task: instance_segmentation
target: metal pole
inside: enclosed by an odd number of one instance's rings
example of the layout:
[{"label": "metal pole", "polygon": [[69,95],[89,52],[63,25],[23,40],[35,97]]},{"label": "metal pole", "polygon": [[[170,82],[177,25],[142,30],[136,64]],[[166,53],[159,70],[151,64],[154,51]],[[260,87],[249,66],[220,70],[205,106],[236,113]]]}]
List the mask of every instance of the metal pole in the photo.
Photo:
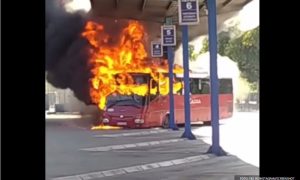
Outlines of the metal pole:
[{"label": "metal pole", "polygon": [[173,52],[173,48],[170,46],[168,46],[167,49],[168,55],[169,73],[169,97],[170,101],[169,106],[169,128],[171,128],[173,130],[179,130],[175,123],[174,112],[174,104],[173,87],[173,58],[174,60]]},{"label": "metal pole", "polygon": [[216,0],[209,0],[207,1],[208,9],[208,19],[209,37],[209,41],[210,63],[210,72],[211,94],[211,112],[212,134],[212,145],[209,150],[209,152],[219,156],[227,154],[222,150],[222,149],[219,144],[219,83],[217,71],[217,33],[216,12]]},{"label": "metal pole", "polygon": [[189,78],[189,63],[188,44],[188,40],[189,42],[188,35],[188,27],[187,25],[183,25],[182,28],[182,37],[183,55],[184,74],[184,97],[185,115],[185,130],[182,136],[183,138],[187,138],[191,140],[197,139],[196,138],[192,133],[191,131],[190,114],[190,97],[189,95],[190,91]]}]

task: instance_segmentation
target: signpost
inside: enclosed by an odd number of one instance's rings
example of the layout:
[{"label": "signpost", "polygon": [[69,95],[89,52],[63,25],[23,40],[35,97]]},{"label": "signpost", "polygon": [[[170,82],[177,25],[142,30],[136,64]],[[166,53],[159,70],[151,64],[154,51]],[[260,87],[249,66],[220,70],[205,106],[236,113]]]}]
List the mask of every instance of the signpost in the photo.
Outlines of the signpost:
[{"label": "signpost", "polygon": [[170,104],[169,121],[170,119],[169,127],[174,130],[179,130],[175,123],[174,112],[174,104],[173,87],[173,68],[174,52],[171,46],[168,46],[167,49],[168,55],[169,73],[169,94]]},{"label": "signpost", "polygon": [[210,63],[210,71],[211,93],[211,112],[212,134],[212,145],[208,151],[210,153],[212,153],[219,156],[224,155],[226,155],[226,152],[220,147],[219,140],[219,87],[218,83],[217,64],[217,37],[216,8],[216,0],[208,0],[207,4],[208,6],[208,19],[209,41]]},{"label": "signpost", "polygon": [[160,41],[152,41],[151,44],[151,56],[155,58],[158,57],[162,57],[163,55],[163,49]]},{"label": "signpost", "polygon": [[178,0],[179,24],[182,25],[182,41],[183,55],[184,77],[184,93],[185,115],[185,130],[182,136],[184,138],[186,138],[192,140],[196,139],[191,130],[190,115],[190,101],[189,72],[189,59],[188,44],[189,40],[188,33],[188,25],[194,25],[199,23],[199,17],[198,0]]},{"label": "signpost", "polygon": [[174,112],[174,105],[173,86],[173,63],[174,55],[172,47],[176,45],[176,29],[174,25],[169,25],[172,23],[171,20],[172,19],[167,19],[168,25],[163,25],[161,28],[162,44],[163,46],[167,46],[168,59],[169,71],[169,97],[170,101],[169,112],[169,128],[171,128],[173,130],[179,130],[175,123]]}]

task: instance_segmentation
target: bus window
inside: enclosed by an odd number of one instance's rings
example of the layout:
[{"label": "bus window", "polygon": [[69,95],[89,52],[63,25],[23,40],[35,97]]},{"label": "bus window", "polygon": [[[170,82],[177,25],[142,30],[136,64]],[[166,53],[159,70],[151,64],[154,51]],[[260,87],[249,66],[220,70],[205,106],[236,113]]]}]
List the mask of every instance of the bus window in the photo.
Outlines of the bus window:
[{"label": "bus window", "polygon": [[220,82],[220,86],[219,93],[222,94],[232,94],[233,90],[232,83],[232,79],[220,79],[219,82]]},{"label": "bus window", "polygon": [[[132,75],[134,82],[134,84],[138,85],[147,84],[148,80],[148,76],[144,75]],[[136,102],[144,104],[145,102],[145,97],[134,94],[133,95],[132,94],[133,98]]]},{"label": "bus window", "polygon": [[201,89],[199,89],[199,79],[190,79],[190,90],[191,94],[201,94]]},{"label": "bus window", "polygon": [[190,80],[190,90],[191,94],[209,94],[210,92],[209,80],[207,79],[198,79],[194,78]]},{"label": "bus window", "polygon": [[202,79],[201,83],[202,85],[201,94],[210,94],[210,84],[209,79]]},{"label": "bus window", "polygon": [[[183,95],[184,93],[183,94],[184,88],[182,88],[175,93],[178,95]],[[173,82],[177,82],[175,83],[179,82],[183,83],[183,79],[175,77],[174,79],[176,80]]]},{"label": "bus window", "polygon": [[134,83],[138,85],[144,84],[147,84],[147,79],[148,77],[147,76],[139,75],[135,75],[134,77],[133,75]]},{"label": "bus window", "polygon": [[150,94],[150,101],[154,100],[159,94],[158,89],[159,91],[158,87],[158,83],[153,79],[151,79],[150,82],[150,89],[156,89],[156,93],[154,94]]}]

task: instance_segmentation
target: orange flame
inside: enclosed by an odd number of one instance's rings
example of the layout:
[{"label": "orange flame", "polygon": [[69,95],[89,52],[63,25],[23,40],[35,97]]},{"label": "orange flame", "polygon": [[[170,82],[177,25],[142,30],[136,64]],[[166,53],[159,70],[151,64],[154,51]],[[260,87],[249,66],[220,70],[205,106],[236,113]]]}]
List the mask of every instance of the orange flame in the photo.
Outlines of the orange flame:
[{"label": "orange flame", "polygon": [[95,126],[94,126],[90,129],[93,130],[115,130],[122,129],[122,127],[116,126],[112,126],[100,124],[101,125]]},{"label": "orange flame", "polygon": [[[91,80],[90,95],[93,102],[97,104],[100,109],[104,109],[106,102],[106,97],[112,93],[115,92],[126,95],[136,94],[144,97],[149,92],[154,95],[157,90],[153,89],[148,90],[148,85],[144,84],[138,85],[133,83],[133,79],[129,73],[148,73],[155,81],[159,82],[160,94],[165,95],[169,93],[169,81],[168,77],[163,76],[163,73],[168,73],[168,66],[166,62],[164,65],[158,65],[152,62],[147,59],[148,55],[143,44],[145,32],[144,27],[136,21],[131,21],[127,27],[122,31],[119,43],[114,46],[108,45],[109,39],[110,38],[104,31],[104,26],[91,21],[88,21],[85,27],[85,30],[82,34],[89,42],[92,47],[90,50],[91,55],[90,58],[90,63],[93,67],[91,71],[93,76]],[[176,92],[182,88],[182,83],[174,83],[174,92]],[[182,68],[175,66],[174,73],[182,73]],[[114,77],[118,74],[118,78]]]}]

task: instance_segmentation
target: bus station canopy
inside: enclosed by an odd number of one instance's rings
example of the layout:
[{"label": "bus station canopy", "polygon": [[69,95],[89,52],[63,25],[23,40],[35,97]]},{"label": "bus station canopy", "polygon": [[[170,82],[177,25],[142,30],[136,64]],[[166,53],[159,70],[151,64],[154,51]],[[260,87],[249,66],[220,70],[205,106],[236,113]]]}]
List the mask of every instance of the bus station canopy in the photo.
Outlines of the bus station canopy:
[{"label": "bus station canopy", "polygon": [[[92,16],[97,17],[112,18],[113,20],[118,19],[130,19],[137,20],[149,23],[148,27],[151,33],[150,36],[153,40],[159,38],[160,38],[160,26],[165,22],[165,18],[168,17],[172,18],[173,24],[178,25],[178,13],[177,0],[111,0],[91,0],[91,10]],[[217,6],[217,24],[219,29],[225,21],[234,16],[247,4],[253,0],[216,0]],[[206,0],[199,0],[199,9],[200,23],[189,27],[189,36],[190,40],[191,40],[201,35],[207,34],[208,30],[208,26]],[[177,40],[181,43],[181,32],[180,27],[177,26]]]}]

